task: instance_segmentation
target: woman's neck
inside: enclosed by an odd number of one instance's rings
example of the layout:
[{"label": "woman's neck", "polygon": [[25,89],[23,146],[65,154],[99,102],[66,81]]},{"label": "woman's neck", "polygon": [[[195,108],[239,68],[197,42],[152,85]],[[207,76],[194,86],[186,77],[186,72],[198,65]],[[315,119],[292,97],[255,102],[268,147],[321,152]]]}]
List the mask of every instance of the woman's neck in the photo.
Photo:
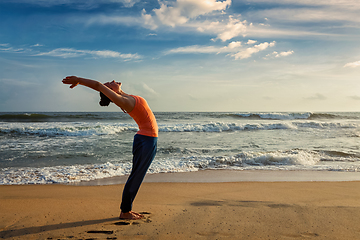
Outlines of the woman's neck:
[{"label": "woman's neck", "polygon": [[120,90],[118,92],[119,95],[129,95],[124,92],[125,91]]}]

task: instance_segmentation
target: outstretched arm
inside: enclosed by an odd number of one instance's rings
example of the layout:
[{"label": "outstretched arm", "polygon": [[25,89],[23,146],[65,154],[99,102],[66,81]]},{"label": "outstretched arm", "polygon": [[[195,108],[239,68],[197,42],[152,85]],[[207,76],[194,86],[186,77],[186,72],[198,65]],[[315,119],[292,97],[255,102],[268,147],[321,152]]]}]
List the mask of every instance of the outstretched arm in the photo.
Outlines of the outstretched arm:
[{"label": "outstretched arm", "polygon": [[136,102],[134,98],[128,95],[122,95],[115,92],[114,91],[103,84],[95,80],[87,79],[74,76],[69,76],[61,81],[65,84],[69,84],[71,89],[72,88],[73,88],[80,84],[81,85],[88,87],[97,91],[101,92],[107,96],[112,102],[127,112],[131,112],[135,106]]}]

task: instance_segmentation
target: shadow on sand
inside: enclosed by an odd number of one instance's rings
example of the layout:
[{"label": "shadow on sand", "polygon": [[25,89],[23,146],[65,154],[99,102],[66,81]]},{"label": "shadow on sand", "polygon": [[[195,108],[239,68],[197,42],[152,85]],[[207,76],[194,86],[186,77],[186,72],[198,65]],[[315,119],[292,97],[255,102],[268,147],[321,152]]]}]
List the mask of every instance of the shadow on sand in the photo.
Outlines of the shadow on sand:
[{"label": "shadow on sand", "polygon": [[118,216],[113,218],[110,218],[94,220],[82,221],[76,222],[64,223],[49,225],[33,227],[24,228],[18,229],[1,231],[0,234],[0,238],[6,238],[24,236],[30,234],[34,234],[43,232],[47,231],[63,229],[77,227],[82,226],[91,225],[108,222],[119,220]]}]

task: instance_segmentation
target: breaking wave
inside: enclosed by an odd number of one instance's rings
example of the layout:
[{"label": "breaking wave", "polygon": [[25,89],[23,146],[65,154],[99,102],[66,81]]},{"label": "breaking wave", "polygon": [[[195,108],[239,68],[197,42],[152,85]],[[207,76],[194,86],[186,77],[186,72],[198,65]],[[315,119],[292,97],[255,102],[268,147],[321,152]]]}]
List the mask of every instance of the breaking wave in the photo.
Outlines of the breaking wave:
[{"label": "breaking wave", "polygon": [[[299,170],[322,171],[338,171],[355,172],[360,171],[359,164],[354,164],[360,162],[360,156],[341,152],[311,151],[295,149],[293,150],[265,152],[242,152],[233,156],[192,156],[175,159],[155,159],[149,170],[149,174],[198,171],[208,169],[258,170]],[[108,162],[101,164],[78,165],[66,166],[60,166],[37,168],[27,167],[17,168],[13,167],[0,169],[0,185],[35,184],[69,183],[99,179],[117,176],[121,176],[129,174],[131,170],[131,162],[122,163]],[[321,165],[322,161],[334,162],[333,164]],[[338,161],[349,163],[344,168],[344,164],[338,165]]]},{"label": "breaking wave", "polygon": [[[9,135],[14,136],[21,135],[50,136],[48,137],[59,136],[78,136],[101,135],[119,134],[123,132],[135,132],[139,130],[136,124],[102,123],[34,123],[30,124],[14,123],[10,124],[0,124],[0,135]],[[289,121],[285,122],[275,122],[233,123],[216,122],[204,123],[190,123],[168,124],[159,124],[159,132],[213,132],[246,131],[274,130],[291,129],[307,129],[305,128],[328,129],[355,128],[359,128],[358,123],[325,122],[305,121],[307,122],[296,121],[294,122]]]}]

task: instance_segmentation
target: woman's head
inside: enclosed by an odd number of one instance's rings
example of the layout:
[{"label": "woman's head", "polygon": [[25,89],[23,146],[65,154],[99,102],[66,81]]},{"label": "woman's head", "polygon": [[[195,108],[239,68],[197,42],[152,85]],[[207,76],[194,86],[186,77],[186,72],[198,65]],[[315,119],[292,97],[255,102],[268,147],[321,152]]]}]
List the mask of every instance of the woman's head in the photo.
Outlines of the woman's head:
[{"label": "woman's head", "polygon": [[[121,89],[121,83],[119,82],[115,82],[115,80],[111,81],[113,82],[108,82],[104,84],[106,86],[115,92],[119,94],[121,94],[122,90]],[[99,101],[100,106],[107,106],[112,102],[106,95],[101,92],[100,93],[100,103]]]},{"label": "woman's head", "polygon": [[115,92],[119,94],[120,94],[122,90],[121,91],[121,87],[122,83],[120,82],[115,82],[115,80],[113,80],[113,81],[105,83],[104,85],[111,89]]}]

